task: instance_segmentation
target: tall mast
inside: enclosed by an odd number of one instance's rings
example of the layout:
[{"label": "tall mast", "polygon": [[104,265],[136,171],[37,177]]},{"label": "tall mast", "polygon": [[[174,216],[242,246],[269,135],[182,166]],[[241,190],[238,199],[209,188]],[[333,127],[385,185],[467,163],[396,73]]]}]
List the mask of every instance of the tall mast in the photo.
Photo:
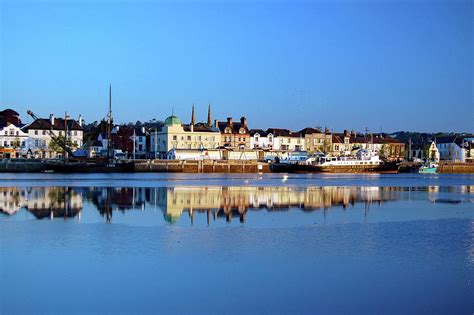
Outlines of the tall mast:
[{"label": "tall mast", "polygon": [[112,120],[112,95],[111,84],[109,84],[109,109],[108,114],[107,133],[107,137],[108,141],[107,146],[107,152],[108,164],[110,161],[110,157],[111,159],[110,152],[112,142],[111,138]]}]

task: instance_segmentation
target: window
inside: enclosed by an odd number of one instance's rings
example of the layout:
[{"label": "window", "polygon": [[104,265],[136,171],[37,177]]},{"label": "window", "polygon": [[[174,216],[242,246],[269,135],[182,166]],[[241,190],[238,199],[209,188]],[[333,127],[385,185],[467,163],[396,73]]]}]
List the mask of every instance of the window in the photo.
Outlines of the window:
[{"label": "window", "polygon": [[77,136],[77,131],[74,131],[74,136]]},{"label": "window", "polygon": [[175,134],[172,139],[175,141],[177,141],[177,136]]},{"label": "window", "polygon": [[46,131],[44,129],[42,132],[42,135],[46,135]]},{"label": "window", "polygon": [[191,141],[191,136],[187,136],[187,140],[190,141]]},{"label": "window", "polygon": [[35,130],[34,133],[36,135],[38,135],[38,130]]},{"label": "window", "polygon": [[18,136],[19,135],[19,131],[16,131],[16,135]]}]

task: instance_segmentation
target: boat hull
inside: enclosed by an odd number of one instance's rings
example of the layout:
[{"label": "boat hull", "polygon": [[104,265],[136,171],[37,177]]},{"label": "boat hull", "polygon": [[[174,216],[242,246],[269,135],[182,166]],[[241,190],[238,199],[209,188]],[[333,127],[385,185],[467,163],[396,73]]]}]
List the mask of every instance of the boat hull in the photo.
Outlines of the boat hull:
[{"label": "boat hull", "polygon": [[437,172],[437,168],[435,167],[422,167],[419,169],[419,173],[430,174],[438,173]]},{"label": "boat hull", "polygon": [[380,165],[348,165],[328,166],[312,165],[300,164],[278,163],[274,163],[270,165],[270,169],[274,172],[281,173],[366,173],[393,174],[398,173],[399,163],[392,162],[388,162]]},{"label": "boat hull", "polygon": [[128,173],[134,171],[134,163],[122,163],[111,166],[109,166],[105,163],[67,163],[48,163],[46,166],[45,172],[64,173]]}]

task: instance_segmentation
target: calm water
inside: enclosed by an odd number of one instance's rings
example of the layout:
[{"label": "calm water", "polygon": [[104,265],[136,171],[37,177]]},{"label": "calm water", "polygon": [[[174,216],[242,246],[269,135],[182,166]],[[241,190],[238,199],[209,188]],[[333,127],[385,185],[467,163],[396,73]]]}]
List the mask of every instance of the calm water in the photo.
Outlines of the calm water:
[{"label": "calm water", "polygon": [[251,175],[118,174],[109,175],[0,174],[0,313],[193,313],[423,313],[474,314],[474,175],[462,175]]}]

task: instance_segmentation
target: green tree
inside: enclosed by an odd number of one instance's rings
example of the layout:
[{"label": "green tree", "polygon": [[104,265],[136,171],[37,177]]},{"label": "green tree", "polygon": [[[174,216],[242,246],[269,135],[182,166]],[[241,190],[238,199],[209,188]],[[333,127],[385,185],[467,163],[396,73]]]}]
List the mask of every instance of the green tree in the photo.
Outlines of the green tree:
[{"label": "green tree", "polygon": [[58,136],[55,141],[52,138],[49,144],[49,151],[54,152],[63,152],[64,150],[63,146],[65,143],[65,145],[73,150],[77,148],[77,145],[73,143],[70,139],[65,140],[64,136]]},{"label": "green tree", "polygon": [[388,148],[386,144],[383,144],[379,152],[379,154],[380,158],[385,159],[387,158],[388,152]]}]

